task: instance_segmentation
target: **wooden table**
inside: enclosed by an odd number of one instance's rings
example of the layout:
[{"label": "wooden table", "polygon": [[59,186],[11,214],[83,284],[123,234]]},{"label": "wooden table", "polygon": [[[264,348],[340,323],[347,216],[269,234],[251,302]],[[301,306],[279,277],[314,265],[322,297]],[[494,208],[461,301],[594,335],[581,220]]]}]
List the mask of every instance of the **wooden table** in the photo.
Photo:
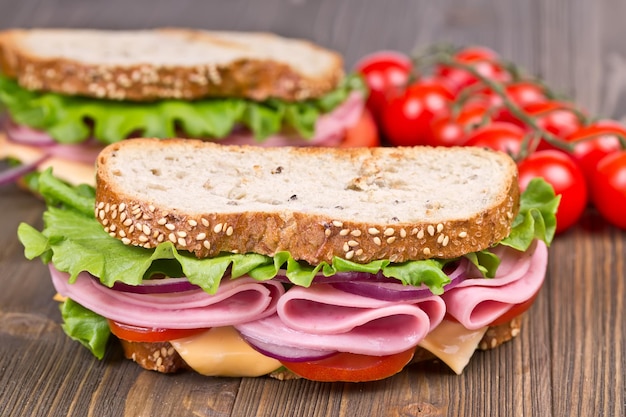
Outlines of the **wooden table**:
[{"label": "wooden table", "polygon": [[[457,376],[440,364],[411,368],[385,381],[364,384],[318,383],[303,381],[281,382],[265,378],[249,379],[208,378],[190,373],[168,376],[145,371],[123,358],[116,344],[101,362],[66,337],[59,326],[60,315],[46,268],[38,261],[26,261],[15,231],[22,220],[41,227],[42,202],[12,186],[0,188],[0,272],[0,416],[369,416],[626,416],[624,320],[626,233],[609,226],[590,209],[577,227],[557,237],[551,248],[547,281],[525,321],[520,337],[496,350],[476,354],[462,376]],[[572,0],[401,1],[329,0],[252,0],[216,1],[203,0],[151,1],[111,0],[98,2],[64,1],[0,0],[0,28],[42,26],[114,28],[138,28],[168,25],[216,29],[265,30],[311,39],[345,53],[347,69],[366,52],[385,48],[405,51],[442,41],[458,44],[484,44],[547,80],[548,85],[568,95],[594,115],[621,119],[626,110],[626,57],[625,2]]]}]

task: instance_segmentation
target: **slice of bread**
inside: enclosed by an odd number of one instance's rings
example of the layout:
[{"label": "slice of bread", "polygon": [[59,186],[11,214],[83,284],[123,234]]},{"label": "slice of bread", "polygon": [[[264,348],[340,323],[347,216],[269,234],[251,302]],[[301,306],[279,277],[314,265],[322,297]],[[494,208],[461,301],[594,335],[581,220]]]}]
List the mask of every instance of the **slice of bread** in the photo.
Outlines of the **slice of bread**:
[{"label": "slice of bread", "polygon": [[144,101],[170,98],[187,99],[222,96],[247,98],[259,101],[274,97],[292,101],[318,97],[335,88],[344,75],[342,58],[339,54],[304,40],[286,38],[267,33],[206,31],[170,28],[162,29],[127,31],[115,31],[72,29],[56,29],[8,30],[0,32],[0,72],[17,79],[24,88],[109,99]]},{"label": "slice of bread", "polygon": [[518,209],[519,195],[516,164],[505,154],[478,148],[320,148],[265,148],[228,146],[183,139],[132,139],[108,146],[98,157],[96,179],[96,216],[110,234],[128,244],[150,248],[169,240],[179,249],[193,252],[197,257],[210,257],[222,252],[273,254],[288,250],[294,258],[314,264],[331,260],[335,256],[362,263],[382,259],[398,262],[436,257],[451,258],[486,248],[507,236]]}]

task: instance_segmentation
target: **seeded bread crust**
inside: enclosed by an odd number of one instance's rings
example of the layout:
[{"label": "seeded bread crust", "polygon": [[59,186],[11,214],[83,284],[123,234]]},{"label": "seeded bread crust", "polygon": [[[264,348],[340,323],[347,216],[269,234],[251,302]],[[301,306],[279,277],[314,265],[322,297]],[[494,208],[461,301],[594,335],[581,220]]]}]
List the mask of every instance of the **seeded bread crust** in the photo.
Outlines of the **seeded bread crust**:
[{"label": "seeded bread crust", "polygon": [[[514,162],[505,154],[477,148],[362,148],[358,149],[266,148],[227,146],[177,139],[167,140],[135,139],[108,146],[100,155],[97,162],[95,215],[107,233],[128,245],[153,248],[162,242],[171,241],[178,250],[190,251],[200,258],[217,256],[220,252],[257,253],[272,256],[280,251],[289,251],[294,258],[314,265],[332,261],[334,256],[362,263],[383,259],[395,262],[434,258],[452,258],[487,248],[508,235],[519,204],[517,172]],[[446,197],[462,204],[460,210],[471,203],[475,208],[448,218],[440,216],[452,202],[438,199],[446,191],[434,185],[425,197],[417,195],[428,186],[417,179],[435,173],[435,165],[456,169],[464,194]],[[387,200],[388,196],[398,196],[407,189],[416,206],[425,202],[428,207],[423,218],[400,219],[392,215],[399,205]],[[284,194],[275,206],[238,196],[253,193],[267,181],[273,181],[268,194]],[[472,165],[495,165],[482,172],[489,178],[473,178]],[[329,198],[325,207],[312,207],[306,198],[316,201],[320,192]],[[239,181],[234,189],[219,189],[220,184],[227,181]],[[218,200],[224,202],[206,211],[201,198],[212,204]],[[405,216],[410,215],[414,209],[410,200],[405,202]],[[368,207],[376,213],[358,216],[353,214]],[[352,198],[356,201],[334,201],[334,195]],[[186,197],[195,209],[180,207]],[[319,170],[316,177],[307,176],[306,170]],[[299,190],[300,198],[288,190],[288,186]],[[380,212],[390,213],[384,218],[373,218]],[[486,203],[470,202],[469,199],[487,199]],[[375,203],[369,204],[360,198],[372,198]],[[325,176],[326,183],[320,184],[320,176]],[[198,168],[181,168],[185,164]]]},{"label": "seeded bread crust", "polygon": [[[128,342],[120,339],[125,357],[134,361],[144,369],[156,371],[162,373],[174,373],[191,369],[169,342]],[[495,349],[502,344],[511,340],[519,335],[525,313],[513,318],[510,322],[489,328],[478,345],[478,349],[483,350]],[[425,349],[418,347],[412,360],[412,364],[421,363],[438,359],[432,353]],[[286,380],[299,379],[300,377],[285,368],[281,368],[269,374],[270,377],[280,380]]]},{"label": "seeded bread crust", "polygon": [[[162,99],[198,99],[206,97],[241,97],[261,101],[271,97],[292,101],[319,97],[335,88],[344,75],[342,58],[339,54],[304,40],[283,38],[269,33],[247,33],[219,32],[168,28],[143,31],[106,31],[59,29],[6,30],[0,33],[0,72],[18,80],[19,84],[27,89],[118,100],[147,101]],[[91,55],[81,56],[82,49],[99,47],[103,48],[96,63]],[[159,50],[171,44],[171,56],[162,57],[165,52]],[[189,47],[183,63],[176,46],[179,50]],[[33,49],[38,44],[47,46],[45,52]],[[131,59],[139,50],[141,58]],[[86,44],[87,37],[94,44]]]}]

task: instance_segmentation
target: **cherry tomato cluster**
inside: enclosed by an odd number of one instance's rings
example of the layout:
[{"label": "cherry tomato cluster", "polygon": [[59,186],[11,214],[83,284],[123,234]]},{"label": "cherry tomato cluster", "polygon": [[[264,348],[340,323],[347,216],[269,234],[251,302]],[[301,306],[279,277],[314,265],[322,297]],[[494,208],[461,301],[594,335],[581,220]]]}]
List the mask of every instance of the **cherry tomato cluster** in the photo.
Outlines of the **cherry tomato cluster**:
[{"label": "cherry tomato cluster", "polygon": [[451,52],[438,52],[426,71],[418,67],[422,58],[411,59],[408,55],[393,51],[381,51],[365,56],[354,68],[363,75],[370,89],[367,105],[382,135],[391,146],[481,146],[508,152],[518,163],[520,186],[522,190],[533,177],[542,177],[553,186],[561,201],[557,217],[557,234],[576,224],[588,205],[592,203],[607,221],[626,230],[626,126],[614,120],[593,120],[571,102],[558,98],[540,81],[523,75],[488,48],[472,46]]}]

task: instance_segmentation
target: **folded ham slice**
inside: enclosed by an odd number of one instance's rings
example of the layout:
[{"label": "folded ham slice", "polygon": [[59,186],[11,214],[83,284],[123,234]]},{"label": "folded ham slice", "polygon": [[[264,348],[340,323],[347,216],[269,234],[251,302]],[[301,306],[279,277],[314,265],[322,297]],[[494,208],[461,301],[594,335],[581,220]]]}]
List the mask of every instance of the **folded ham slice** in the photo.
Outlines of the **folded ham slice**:
[{"label": "folded ham slice", "polygon": [[440,323],[445,314],[445,307],[440,297],[434,296],[406,301],[401,303],[378,300],[341,291],[326,284],[317,284],[308,288],[294,287],[285,293],[279,301],[276,314],[264,319],[235,326],[245,336],[265,342],[286,346],[324,351],[332,350],[369,355],[389,355],[402,352],[416,345],[429,331]]},{"label": "folded ham slice", "polygon": [[[541,287],[544,280],[548,259],[548,251],[544,242],[536,240],[526,252],[520,252],[505,246],[498,246],[497,252],[501,262],[495,277],[491,279],[483,278],[466,279],[442,295],[446,305],[447,312],[451,315],[468,329],[472,330],[487,326],[515,305],[529,300]],[[469,276],[479,276],[478,272],[469,270]]]},{"label": "folded ham slice", "polygon": [[284,292],[282,284],[272,281],[260,282],[248,277],[234,280],[224,279],[216,295],[211,295],[199,289],[182,292],[159,294],[137,294],[114,290],[101,284],[89,274],[85,272],[80,273],[74,283],[69,284],[69,274],[58,271],[50,264],[50,270],[53,284],[58,293],[69,298],[101,316],[120,322],[143,327],[175,329],[215,327],[226,326],[259,319],[273,314],[276,310],[277,301]]}]

